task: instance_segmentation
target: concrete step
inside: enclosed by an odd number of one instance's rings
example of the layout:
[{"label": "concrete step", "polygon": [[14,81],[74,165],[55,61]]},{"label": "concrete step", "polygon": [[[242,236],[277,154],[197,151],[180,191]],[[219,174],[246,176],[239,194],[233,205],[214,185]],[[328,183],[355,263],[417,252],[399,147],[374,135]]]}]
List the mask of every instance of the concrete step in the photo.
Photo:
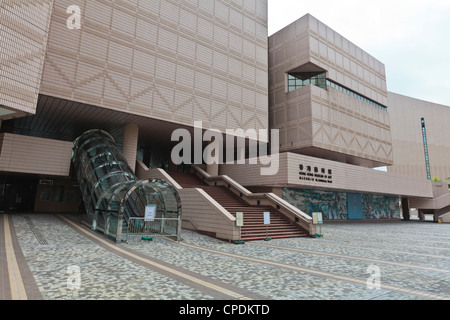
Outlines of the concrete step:
[{"label": "concrete step", "polygon": [[[236,212],[244,212],[244,225],[241,229],[241,236],[242,240],[247,241],[265,239],[266,237],[273,238],[302,237],[307,235],[296,226],[289,221],[280,213],[274,208],[267,206],[252,206],[240,197],[227,188],[222,186],[208,186],[203,180],[192,174],[178,173],[180,172],[173,173],[169,173],[183,188],[188,187],[196,187],[202,189],[224,208],[233,215],[236,215]],[[270,212],[271,225],[264,225],[264,212]]]}]

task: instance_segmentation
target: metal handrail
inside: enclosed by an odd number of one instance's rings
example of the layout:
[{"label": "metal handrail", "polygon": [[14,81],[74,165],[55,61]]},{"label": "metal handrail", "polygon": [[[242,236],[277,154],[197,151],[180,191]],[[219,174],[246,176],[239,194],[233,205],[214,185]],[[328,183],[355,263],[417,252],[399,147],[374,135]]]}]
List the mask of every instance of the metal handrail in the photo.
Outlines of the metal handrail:
[{"label": "metal handrail", "polygon": [[126,241],[130,237],[134,236],[143,237],[168,236],[176,237],[176,241],[180,241],[180,233],[181,217],[175,218],[158,218],[148,219],[141,217],[133,217],[129,218],[126,236]]},{"label": "metal handrail", "polygon": [[[240,197],[245,197],[249,199],[258,200],[267,200],[274,204],[277,209],[281,207],[291,214],[293,217],[299,220],[294,222],[297,224],[311,235],[315,234],[315,227],[312,222],[312,218],[303,212],[299,209],[293,206],[284,200],[272,193],[253,193],[240,184],[236,181],[230,177],[225,175],[216,176],[212,176],[205,171],[197,165],[193,165],[193,169],[204,178],[205,181],[220,181],[225,182],[229,189],[235,189],[240,193]],[[284,214],[283,212],[280,213]]]}]

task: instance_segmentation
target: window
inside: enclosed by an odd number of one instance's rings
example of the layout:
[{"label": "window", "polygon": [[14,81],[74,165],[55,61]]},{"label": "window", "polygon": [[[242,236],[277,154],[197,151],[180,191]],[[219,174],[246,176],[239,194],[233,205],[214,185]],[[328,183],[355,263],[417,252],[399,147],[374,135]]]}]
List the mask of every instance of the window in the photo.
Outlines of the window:
[{"label": "window", "polygon": [[288,92],[291,92],[300,88],[304,87],[308,85],[314,85],[327,91],[327,86],[332,87],[344,93],[362,101],[384,111],[387,111],[387,108],[365,97],[364,97],[353,91],[343,87],[340,85],[330,80],[326,79],[326,72],[301,72],[297,73],[288,73]]},{"label": "window", "polygon": [[55,202],[63,202],[64,198],[64,186],[54,186],[52,196],[52,200]]},{"label": "window", "polygon": [[72,190],[68,190],[70,191],[67,191],[66,198],[66,202],[75,202],[76,195],[76,191]]},{"label": "window", "polygon": [[321,88],[326,90],[326,72],[306,72],[302,73],[288,73],[288,92],[293,91],[305,86],[310,85],[314,85]]},{"label": "window", "polygon": [[40,201],[50,201],[50,195],[51,191],[49,187],[44,187],[41,189],[40,196]]},{"label": "window", "polygon": [[430,163],[429,159],[430,160],[428,152],[427,139],[426,127],[424,118],[422,118],[421,121],[424,148],[425,160],[427,176],[428,181],[429,180],[431,179]]},{"label": "window", "polygon": [[326,85],[334,88],[344,93],[371,105],[378,108],[379,109],[387,112],[387,108],[375,102],[364,97],[353,91],[343,87],[336,83],[332,81],[327,79],[326,81]]}]

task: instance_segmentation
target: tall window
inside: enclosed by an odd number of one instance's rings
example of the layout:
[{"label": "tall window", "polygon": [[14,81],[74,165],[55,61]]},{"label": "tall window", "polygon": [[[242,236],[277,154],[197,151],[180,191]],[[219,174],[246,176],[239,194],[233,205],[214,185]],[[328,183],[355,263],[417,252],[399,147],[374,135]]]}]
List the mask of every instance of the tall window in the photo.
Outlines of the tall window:
[{"label": "tall window", "polygon": [[424,147],[425,160],[426,164],[427,179],[430,180],[431,180],[431,175],[430,166],[429,155],[428,151],[427,138],[425,122],[424,118],[421,118],[421,123],[423,139]]}]

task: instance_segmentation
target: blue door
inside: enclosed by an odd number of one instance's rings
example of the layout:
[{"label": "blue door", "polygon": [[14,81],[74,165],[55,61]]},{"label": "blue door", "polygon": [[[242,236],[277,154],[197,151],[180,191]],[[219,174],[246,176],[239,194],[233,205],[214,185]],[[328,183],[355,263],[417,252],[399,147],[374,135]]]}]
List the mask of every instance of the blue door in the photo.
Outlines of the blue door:
[{"label": "blue door", "polygon": [[352,219],[354,220],[359,219],[363,219],[362,201],[362,197],[361,194],[357,194],[349,193],[347,196],[348,215],[348,219]]}]

